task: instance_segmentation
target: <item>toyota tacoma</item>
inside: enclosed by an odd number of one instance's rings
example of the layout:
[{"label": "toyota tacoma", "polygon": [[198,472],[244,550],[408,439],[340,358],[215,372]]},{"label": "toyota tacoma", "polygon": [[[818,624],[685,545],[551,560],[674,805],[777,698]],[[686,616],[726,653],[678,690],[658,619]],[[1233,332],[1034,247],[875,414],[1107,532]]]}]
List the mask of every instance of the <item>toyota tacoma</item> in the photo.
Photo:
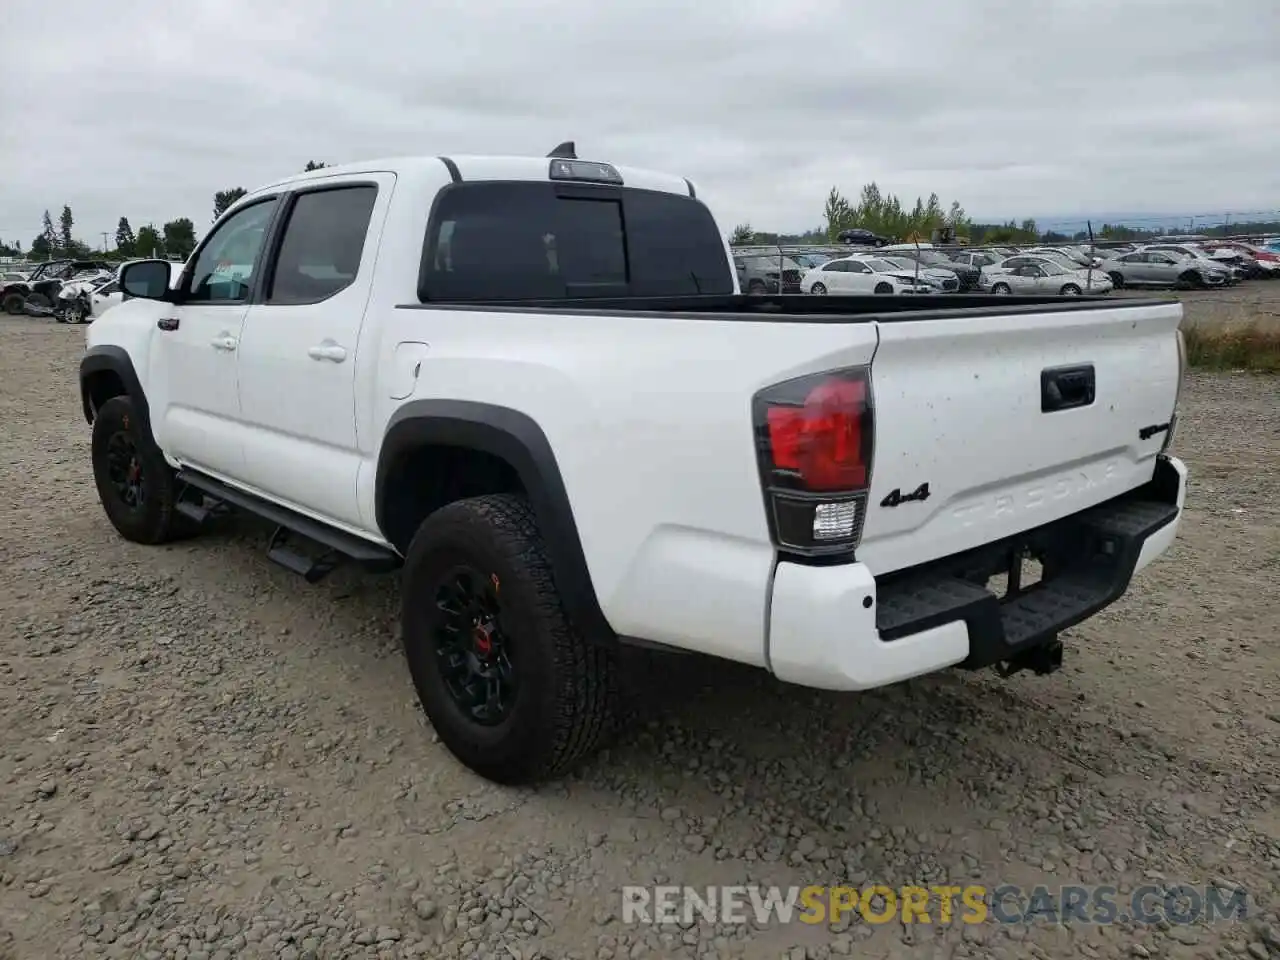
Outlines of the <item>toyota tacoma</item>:
[{"label": "toyota tacoma", "polygon": [[239,510],[270,521],[269,557],[313,582],[344,560],[400,572],[405,660],[424,710],[452,754],[485,777],[512,784],[555,777],[592,752],[613,727],[620,643],[638,642],[752,664],[786,682],[845,692],[874,688],[946,668],[1054,671],[1062,661],[1061,633],[1121,597],[1134,575],[1172,544],[1183,508],[1187,469],[1169,453],[1184,362],[1178,303],[954,294],[905,297],[743,294],[723,232],[687,178],[580,159],[568,143],[544,157],[426,157],[321,168],[253,191],[224,213],[174,280],[166,261],[133,262],[120,271],[125,300],[89,328],[79,379],[97,489],[108,520],[126,540],[159,545]]}]

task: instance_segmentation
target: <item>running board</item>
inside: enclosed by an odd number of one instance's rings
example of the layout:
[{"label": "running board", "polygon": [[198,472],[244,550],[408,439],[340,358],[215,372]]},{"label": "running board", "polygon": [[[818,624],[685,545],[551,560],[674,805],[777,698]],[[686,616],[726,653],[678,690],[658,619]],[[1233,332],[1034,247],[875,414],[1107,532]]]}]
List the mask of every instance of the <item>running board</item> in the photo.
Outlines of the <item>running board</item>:
[{"label": "running board", "polygon": [[[391,550],[233,487],[216,479],[189,469],[178,470],[176,479],[186,487],[176,506],[177,511],[199,523],[237,508],[256,515],[276,525],[268,549],[268,558],[314,584],[338,566],[342,560],[351,560],[375,570],[390,570],[401,565],[401,558]],[[319,557],[313,558],[293,547],[293,536],[304,538],[326,549]],[[200,494],[200,503],[194,502],[186,497],[187,489]]]}]

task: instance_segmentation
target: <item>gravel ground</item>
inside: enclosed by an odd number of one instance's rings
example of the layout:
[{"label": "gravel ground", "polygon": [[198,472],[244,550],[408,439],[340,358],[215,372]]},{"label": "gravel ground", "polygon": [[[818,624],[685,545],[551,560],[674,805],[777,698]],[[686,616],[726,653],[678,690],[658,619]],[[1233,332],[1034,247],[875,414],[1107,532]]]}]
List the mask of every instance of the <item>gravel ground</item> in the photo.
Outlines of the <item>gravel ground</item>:
[{"label": "gravel ground", "polygon": [[[148,550],[114,536],[94,497],[74,377],[84,331],[33,319],[0,319],[0,462],[6,494],[0,509],[0,918],[0,957],[282,958],[357,957],[639,958],[644,957],[1280,957],[1280,755],[1276,641],[1280,620],[1280,390],[1275,379],[1195,375],[1185,391],[1179,450],[1194,472],[1182,537],[1119,604],[1070,634],[1065,669],[1050,678],[949,673],[858,696],[836,696],[779,685],[760,673],[690,657],[637,653],[626,661],[631,716],[617,745],[570,780],[533,791],[498,788],[464,771],[435,740],[417,705],[396,643],[396,579],[343,571],[312,588],[265,560],[265,530],[247,521],[180,545]],[[1185,882],[1249,891],[1249,918],[1210,925],[913,925],[623,926],[622,884],[1110,884],[1121,888]]]},{"label": "gravel ground", "polygon": [[1123,290],[1114,292],[1112,296],[1152,298],[1176,298],[1184,303],[1184,326],[1210,326],[1258,324],[1265,329],[1280,329],[1280,279],[1265,281],[1247,281],[1231,288],[1199,291]]}]

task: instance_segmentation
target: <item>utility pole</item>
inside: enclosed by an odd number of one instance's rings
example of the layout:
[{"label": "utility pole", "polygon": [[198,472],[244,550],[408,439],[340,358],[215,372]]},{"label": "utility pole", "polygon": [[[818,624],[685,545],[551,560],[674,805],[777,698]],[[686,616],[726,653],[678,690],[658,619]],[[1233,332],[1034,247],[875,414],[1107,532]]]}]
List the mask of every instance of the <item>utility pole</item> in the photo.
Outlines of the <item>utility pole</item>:
[{"label": "utility pole", "polygon": [[102,231],[101,234],[103,242],[102,243],[102,252],[105,254],[107,251],[107,246],[109,231]]}]

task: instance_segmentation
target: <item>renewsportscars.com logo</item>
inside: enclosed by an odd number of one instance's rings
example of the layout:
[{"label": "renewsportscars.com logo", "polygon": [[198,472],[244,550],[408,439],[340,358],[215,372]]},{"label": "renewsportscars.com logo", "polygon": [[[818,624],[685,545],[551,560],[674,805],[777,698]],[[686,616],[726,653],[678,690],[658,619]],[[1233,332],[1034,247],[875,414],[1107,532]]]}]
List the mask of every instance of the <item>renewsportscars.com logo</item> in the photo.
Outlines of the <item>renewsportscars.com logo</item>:
[{"label": "renewsportscars.com logo", "polygon": [[778,887],[738,886],[625,886],[622,891],[622,919],[624,923],[691,925],[696,922],[740,924],[837,923],[857,916],[870,925],[897,921],[903,924],[979,924],[992,920],[1003,925],[1037,922],[1099,924],[1124,923],[1185,925],[1222,920],[1239,921],[1246,918],[1248,896],[1244,888],[1224,889],[1214,885],[1146,884],[1122,894],[1118,887],[1105,885],[1022,888],[1014,885],[947,885],[890,887],[886,885]]}]

